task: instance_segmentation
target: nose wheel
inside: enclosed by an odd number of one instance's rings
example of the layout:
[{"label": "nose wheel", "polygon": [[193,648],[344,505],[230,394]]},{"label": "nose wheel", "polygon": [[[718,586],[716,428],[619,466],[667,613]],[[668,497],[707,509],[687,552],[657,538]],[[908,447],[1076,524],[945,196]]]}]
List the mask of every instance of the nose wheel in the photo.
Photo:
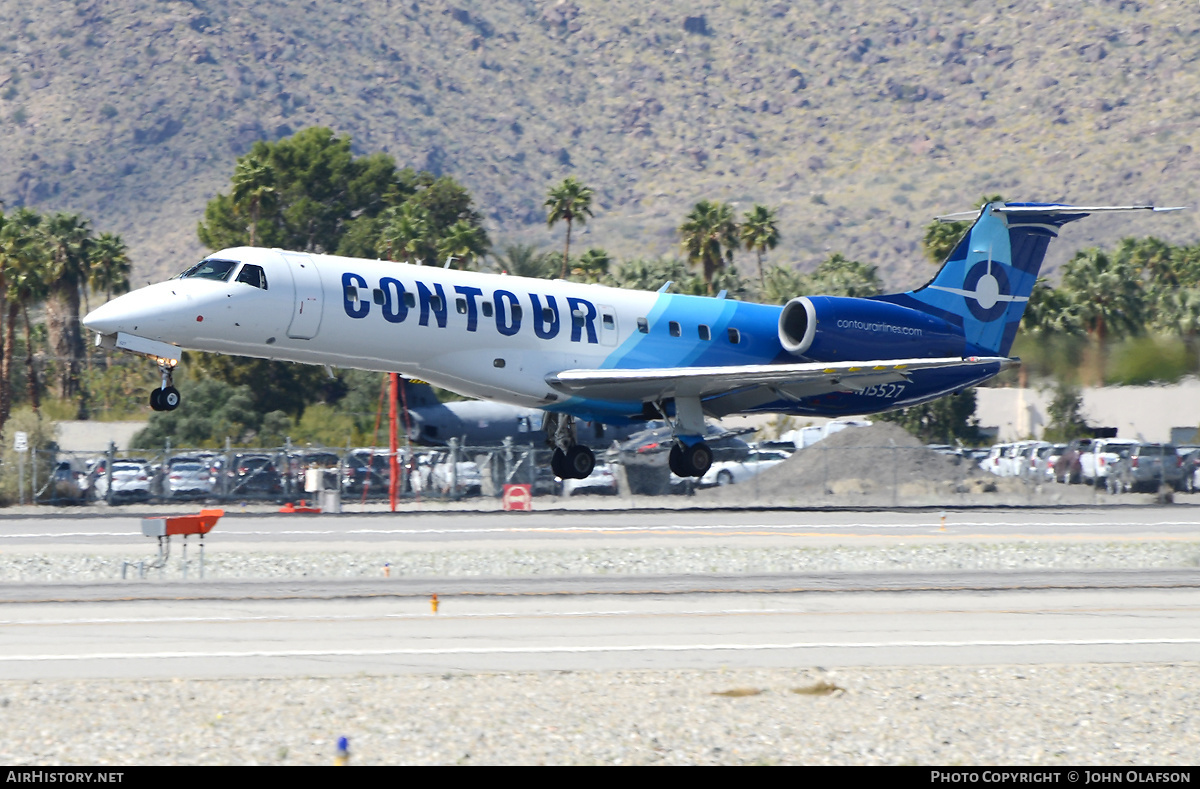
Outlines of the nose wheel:
[{"label": "nose wheel", "polygon": [[152,409],[156,411],[172,411],[176,409],[180,402],[180,395],[177,389],[172,386],[164,388],[157,388],[151,391],[150,398],[150,404]]},{"label": "nose wheel", "polygon": [[179,392],[173,385],[172,376],[175,363],[165,364],[160,361],[159,367],[162,377],[162,385],[150,392],[150,406],[155,411],[173,411],[179,406],[181,399]]}]

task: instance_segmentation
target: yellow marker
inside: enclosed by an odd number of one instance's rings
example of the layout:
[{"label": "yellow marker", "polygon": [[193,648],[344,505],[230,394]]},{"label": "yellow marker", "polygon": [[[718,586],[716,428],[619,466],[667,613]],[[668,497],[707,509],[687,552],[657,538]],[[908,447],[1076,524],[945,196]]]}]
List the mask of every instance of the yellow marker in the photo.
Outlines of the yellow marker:
[{"label": "yellow marker", "polygon": [[432,613],[437,614],[439,607],[439,601],[436,593],[431,596],[430,602]]}]

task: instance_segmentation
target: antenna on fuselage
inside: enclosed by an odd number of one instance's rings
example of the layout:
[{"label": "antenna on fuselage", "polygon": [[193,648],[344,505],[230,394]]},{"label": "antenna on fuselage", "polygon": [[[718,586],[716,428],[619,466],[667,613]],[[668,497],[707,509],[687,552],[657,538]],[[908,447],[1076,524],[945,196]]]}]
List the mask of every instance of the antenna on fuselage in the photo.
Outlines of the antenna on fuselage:
[{"label": "antenna on fuselage", "polygon": [[456,258],[452,255],[448,257],[444,266],[445,269],[449,269],[451,264]]}]

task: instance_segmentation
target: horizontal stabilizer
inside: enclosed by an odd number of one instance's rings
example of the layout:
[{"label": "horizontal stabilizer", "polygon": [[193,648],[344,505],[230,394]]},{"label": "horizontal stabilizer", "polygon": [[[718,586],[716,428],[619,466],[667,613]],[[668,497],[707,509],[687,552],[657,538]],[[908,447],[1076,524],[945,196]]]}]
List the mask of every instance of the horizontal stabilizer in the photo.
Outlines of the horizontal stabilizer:
[{"label": "horizontal stabilizer", "polygon": [[[1183,210],[1185,206],[1161,207],[1146,205],[1120,206],[1090,206],[1007,204],[996,204],[993,209],[994,213],[1017,215],[1024,213],[1043,215],[1066,214],[1087,214],[1105,212],[1121,212],[1140,211],[1165,212]],[[937,221],[945,223],[973,220],[979,216],[980,210],[955,213],[936,217]]]}]

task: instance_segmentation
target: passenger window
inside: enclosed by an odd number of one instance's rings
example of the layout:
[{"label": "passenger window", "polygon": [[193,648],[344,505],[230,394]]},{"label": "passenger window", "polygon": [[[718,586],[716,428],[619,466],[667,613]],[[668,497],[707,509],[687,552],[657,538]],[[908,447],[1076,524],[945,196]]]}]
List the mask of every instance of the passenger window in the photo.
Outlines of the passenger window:
[{"label": "passenger window", "polygon": [[373,296],[373,300],[375,304],[379,305],[383,305],[385,302],[385,295],[382,289],[376,288],[372,292]]},{"label": "passenger window", "polygon": [[465,298],[458,298],[456,301],[456,309],[459,314],[466,314],[467,310],[467,303]]},{"label": "passenger window", "polygon": [[404,295],[404,299],[405,303],[408,308],[416,308],[416,298],[414,293],[410,291],[406,291]]},{"label": "passenger window", "polygon": [[613,315],[606,313],[602,317],[603,327],[606,329],[611,330],[615,328],[615,319]]},{"label": "passenger window", "polygon": [[238,276],[236,281],[251,285],[251,286],[265,290],[267,289],[265,274],[262,268],[258,266],[247,264],[242,269]]},{"label": "passenger window", "polygon": [[735,328],[729,328],[727,331],[728,339],[731,344],[740,344],[740,332]]},{"label": "passenger window", "polygon": [[711,340],[710,327],[701,323],[698,327],[698,331],[699,339],[703,341],[707,341]]},{"label": "passenger window", "polygon": [[555,314],[553,310],[547,306],[542,309],[542,318],[543,322],[548,324],[554,322],[555,318]]},{"label": "passenger window", "polygon": [[675,321],[669,321],[669,330],[670,336],[677,337],[681,337],[681,327],[679,323]]},{"label": "passenger window", "polygon": [[649,330],[647,318],[641,317],[637,318],[637,327],[639,332],[644,334],[648,334]]},{"label": "passenger window", "polygon": [[494,316],[493,306],[492,302],[488,301],[484,301],[482,304],[482,312],[485,317],[490,318]]},{"label": "passenger window", "polygon": [[434,296],[429,299],[430,307],[433,311],[441,311],[443,308],[442,303],[442,299],[438,296]]},{"label": "passenger window", "polygon": [[511,309],[511,319],[514,321],[521,321],[523,313],[520,305],[513,305]]},{"label": "passenger window", "polygon": [[358,291],[357,287],[349,285],[345,287],[344,294],[346,299],[352,302],[357,302],[359,299]]}]

